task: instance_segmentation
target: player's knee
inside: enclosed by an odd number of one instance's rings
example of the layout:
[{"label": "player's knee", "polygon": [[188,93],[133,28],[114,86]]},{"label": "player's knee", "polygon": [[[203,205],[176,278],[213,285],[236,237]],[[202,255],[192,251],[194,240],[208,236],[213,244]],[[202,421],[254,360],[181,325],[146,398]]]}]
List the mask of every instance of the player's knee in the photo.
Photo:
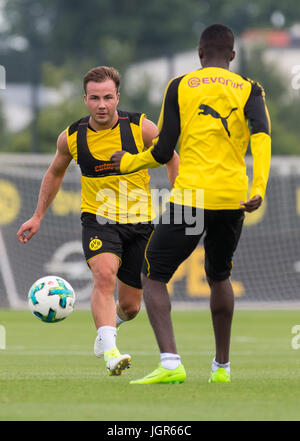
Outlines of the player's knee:
[{"label": "player's knee", "polygon": [[93,273],[94,287],[99,289],[108,288],[114,288],[116,280],[116,275],[114,270],[108,266],[104,267],[94,270]]},{"label": "player's knee", "polygon": [[140,310],[140,303],[125,302],[127,303],[120,305],[120,307],[122,311],[123,316],[124,316],[128,319],[126,320],[131,320],[136,317]]},{"label": "player's knee", "polygon": [[134,319],[133,318],[139,313],[140,309],[140,304],[131,304],[130,306],[129,304],[125,310],[126,316],[127,314],[128,320]]}]

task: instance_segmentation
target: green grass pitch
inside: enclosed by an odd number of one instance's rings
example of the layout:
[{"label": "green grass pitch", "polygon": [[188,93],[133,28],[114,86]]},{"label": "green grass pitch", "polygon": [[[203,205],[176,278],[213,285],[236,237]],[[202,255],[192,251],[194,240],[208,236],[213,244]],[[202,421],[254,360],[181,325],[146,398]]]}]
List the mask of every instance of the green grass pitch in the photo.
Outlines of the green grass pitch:
[{"label": "green grass pitch", "polygon": [[118,337],[119,350],[132,354],[132,367],[120,377],[107,377],[103,359],[98,359],[92,354],[95,334],[90,311],[76,310],[64,322],[49,324],[40,322],[28,311],[0,310],[0,324],[6,328],[6,349],[0,349],[0,420],[52,420],[149,421],[199,421],[216,420],[243,421],[264,420],[271,421],[300,419],[299,405],[300,399],[300,350],[292,349],[292,327],[300,323],[299,310],[236,310],[233,323],[231,351],[231,370],[232,382],[228,384],[208,384],[211,360],[214,355],[214,342],[209,311],[201,309],[190,311],[173,311],[173,321],[179,351],[187,372],[186,383],[175,385],[129,385],[129,381],[143,376],[156,368],[159,361],[158,347],[144,310],[135,320],[121,326]]}]

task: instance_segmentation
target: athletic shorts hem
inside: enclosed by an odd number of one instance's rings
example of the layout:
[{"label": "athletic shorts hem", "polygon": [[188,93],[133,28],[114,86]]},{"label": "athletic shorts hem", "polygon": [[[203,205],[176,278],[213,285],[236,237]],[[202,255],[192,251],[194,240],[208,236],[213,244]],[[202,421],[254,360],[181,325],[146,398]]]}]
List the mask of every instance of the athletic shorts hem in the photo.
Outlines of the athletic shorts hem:
[{"label": "athletic shorts hem", "polygon": [[228,275],[217,276],[217,275],[212,276],[207,273],[206,274],[207,278],[208,278],[213,281],[218,282],[224,281],[230,278],[231,274],[230,272]]},{"label": "athletic shorts hem", "polygon": [[148,274],[148,271],[144,270],[141,272],[148,278],[154,281],[162,282],[167,284],[171,279],[173,275],[173,274],[169,277],[170,276],[163,277],[165,276],[156,276],[152,274]]},{"label": "athletic shorts hem", "polygon": [[141,290],[142,288],[142,284],[136,281],[129,281],[129,280],[125,278],[122,281],[122,276],[121,278],[119,274],[117,277],[122,283],[123,283],[128,286],[128,287],[137,289]]},{"label": "athletic shorts hem", "polygon": [[115,256],[119,259],[119,268],[121,267],[122,263],[122,259],[116,254],[110,251],[103,251],[105,252],[101,252],[93,256],[86,260],[86,261],[89,266],[89,262],[96,257],[102,254],[111,254]]}]

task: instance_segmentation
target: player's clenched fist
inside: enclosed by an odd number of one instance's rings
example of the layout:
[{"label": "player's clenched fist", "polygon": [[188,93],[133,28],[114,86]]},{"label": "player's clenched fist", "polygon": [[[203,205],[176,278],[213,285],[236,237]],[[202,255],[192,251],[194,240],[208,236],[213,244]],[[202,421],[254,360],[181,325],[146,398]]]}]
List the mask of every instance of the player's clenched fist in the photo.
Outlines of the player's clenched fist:
[{"label": "player's clenched fist", "polygon": [[257,209],[261,206],[262,202],[262,198],[260,195],[256,195],[244,203],[244,201],[241,201],[240,208],[241,209],[247,212],[251,212]]},{"label": "player's clenched fist", "polygon": [[120,172],[120,168],[121,160],[123,156],[126,152],[124,151],[117,151],[111,156],[110,160],[113,162],[115,170],[119,172]]}]

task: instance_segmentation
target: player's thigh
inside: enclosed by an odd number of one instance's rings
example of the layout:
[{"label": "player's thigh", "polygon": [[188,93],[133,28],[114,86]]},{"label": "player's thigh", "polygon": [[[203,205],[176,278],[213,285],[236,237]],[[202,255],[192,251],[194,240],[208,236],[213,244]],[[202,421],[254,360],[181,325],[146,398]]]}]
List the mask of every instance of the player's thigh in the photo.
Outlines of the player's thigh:
[{"label": "player's thigh", "polygon": [[204,239],[205,257],[205,268],[207,276],[212,280],[221,281],[226,279],[230,276],[232,268],[232,260],[240,238],[244,219],[244,212],[241,210],[206,210],[205,218],[206,230],[206,235]]},{"label": "player's thigh", "polygon": [[99,285],[107,283],[114,277],[115,278],[121,263],[122,249],[122,242],[118,233],[118,229],[117,225],[112,224],[102,225],[97,223],[96,216],[88,213],[86,216],[82,216],[82,242],[84,254],[88,265],[92,271],[95,283],[96,281]]},{"label": "player's thigh", "polygon": [[119,261],[121,261],[122,251],[123,253],[122,241],[120,237],[117,224],[107,224],[103,225],[98,223],[95,215],[88,213],[84,213],[82,216],[82,244],[85,257],[88,264],[96,256],[105,253],[111,253],[118,257]]},{"label": "player's thigh", "polygon": [[114,254],[108,252],[99,254],[93,257],[89,261],[89,266],[91,270],[93,275],[94,285],[101,290],[105,289],[112,290],[115,286],[117,273],[119,268],[120,262],[119,258]]}]

